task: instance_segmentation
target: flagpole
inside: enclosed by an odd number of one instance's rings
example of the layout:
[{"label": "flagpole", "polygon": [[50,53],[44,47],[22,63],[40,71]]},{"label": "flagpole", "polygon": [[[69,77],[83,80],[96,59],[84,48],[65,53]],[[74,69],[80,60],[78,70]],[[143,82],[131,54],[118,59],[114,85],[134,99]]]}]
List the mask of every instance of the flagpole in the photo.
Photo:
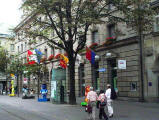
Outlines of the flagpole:
[{"label": "flagpole", "polygon": [[39,83],[40,75],[40,71],[39,69],[38,76],[38,100],[39,98]]}]

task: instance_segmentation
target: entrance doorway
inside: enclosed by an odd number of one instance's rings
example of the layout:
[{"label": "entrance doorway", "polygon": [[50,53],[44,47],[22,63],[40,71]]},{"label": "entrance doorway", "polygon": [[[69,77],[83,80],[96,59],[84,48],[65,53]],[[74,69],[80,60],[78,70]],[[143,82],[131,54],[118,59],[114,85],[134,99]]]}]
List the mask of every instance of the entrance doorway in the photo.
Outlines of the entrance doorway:
[{"label": "entrance doorway", "polygon": [[96,60],[95,64],[93,64],[91,65],[92,69],[91,68],[92,72],[92,85],[95,90],[98,90],[99,88],[99,70],[98,72],[99,66],[99,64]]},{"label": "entrance doorway", "polygon": [[116,59],[109,59],[108,61],[107,59],[108,67],[108,83],[110,83],[113,88],[116,88],[117,76],[117,70]]},{"label": "entrance doorway", "polygon": [[51,99],[55,102],[63,103],[66,102],[66,70],[64,69],[59,68],[55,69],[52,69],[52,73],[51,88]]}]

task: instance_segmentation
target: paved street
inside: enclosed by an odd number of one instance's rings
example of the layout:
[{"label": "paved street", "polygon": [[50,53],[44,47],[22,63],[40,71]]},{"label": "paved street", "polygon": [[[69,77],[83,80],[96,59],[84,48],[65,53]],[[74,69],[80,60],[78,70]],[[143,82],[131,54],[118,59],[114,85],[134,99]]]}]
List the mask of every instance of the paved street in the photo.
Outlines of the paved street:
[{"label": "paved street", "polygon": [[[26,99],[28,100],[23,100],[20,98],[16,97],[0,96],[0,120],[86,120],[87,116],[87,113],[85,113],[84,109],[85,108],[78,105],[52,104],[48,102],[46,103],[37,102],[36,100]],[[119,101],[115,101],[114,106],[115,111],[114,116],[114,118],[109,119],[111,120],[159,120],[159,103],[143,103],[131,102]]]}]

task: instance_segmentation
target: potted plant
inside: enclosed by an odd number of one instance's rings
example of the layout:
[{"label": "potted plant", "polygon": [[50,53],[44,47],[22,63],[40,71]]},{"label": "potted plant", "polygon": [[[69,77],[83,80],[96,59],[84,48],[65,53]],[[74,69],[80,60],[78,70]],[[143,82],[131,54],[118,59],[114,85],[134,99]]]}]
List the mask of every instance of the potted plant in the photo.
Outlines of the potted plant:
[{"label": "potted plant", "polygon": [[58,54],[53,58],[58,59],[59,59],[61,55],[60,53]]},{"label": "potted plant", "polygon": [[107,37],[105,41],[102,45],[108,45],[113,43],[116,39],[116,37]]},{"label": "potted plant", "polygon": [[92,49],[98,46],[98,43],[93,43],[88,47],[91,48],[92,48]]},{"label": "potted plant", "polygon": [[45,62],[46,61],[46,57],[42,57],[44,58],[41,58],[40,63]]},{"label": "potted plant", "polygon": [[50,55],[48,59],[50,62],[54,57],[54,55]]}]

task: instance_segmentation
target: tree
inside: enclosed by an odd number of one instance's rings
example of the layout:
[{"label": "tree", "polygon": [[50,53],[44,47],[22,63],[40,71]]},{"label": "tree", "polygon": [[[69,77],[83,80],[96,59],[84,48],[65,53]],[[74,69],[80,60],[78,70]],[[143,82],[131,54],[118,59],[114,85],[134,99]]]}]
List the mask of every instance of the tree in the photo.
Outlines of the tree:
[{"label": "tree", "polygon": [[1,72],[5,73],[7,69],[7,65],[10,61],[7,50],[6,50],[2,47],[0,47],[0,57],[1,55],[0,60],[0,72]]},{"label": "tree", "polygon": [[0,72],[6,75],[6,95],[7,93],[7,88],[8,90],[7,86],[7,82],[8,76],[7,78],[8,74],[7,71],[8,65],[10,62],[10,61],[7,50],[5,50],[1,45],[0,48]]},{"label": "tree", "polygon": [[7,69],[6,73],[10,75],[13,74],[16,76],[17,80],[17,92],[19,98],[19,75],[22,75],[23,74],[23,70],[24,64],[23,66],[22,60],[21,62],[18,58],[17,59],[15,55],[13,60],[12,58],[12,60],[7,68]]},{"label": "tree", "polygon": [[[31,42],[35,40],[36,37],[41,38],[47,41],[49,46],[52,47],[56,46],[57,47],[64,50],[67,54],[69,59],[69,64],[68,68],[69,68],[70,89],[69,102],[71,104],[75,104],[76,102],[75,89],[75,62],[78,52],[84,48],[87,40],[86,38],[88,30],[92,24],[100,24],[107,21],[101,18],[110,17],[112,18],[110,19],[123,20],[123,19],[118,16],[113,15],[111,10],[108,7],[109,4],[112,4],[119,12],[124,6],[124,0],[69,0],[25,0],[25,1],[22,6],[22,8],[27,16],[30,15],[33,22],[31,24],[24,28],[24,31],[28,37],[33,38]],[[56,34],[56,36],[53,36],[49,35],[53,32],[57,33]]]},{"label": "tree", "polygon": [[30,76],[30,75],[37,76],[37,79],[36,79],[38,83],[37,87],[37,91],[38,97],[39,98],[40,81],[42,80],[40,74],[43,73],[44,75],[47,70],[48,72],[48,69],[46,65],[35,63],[36,64],[31,64],[25,63],[24,66],[23,70],[26,71],[25,76],[31,77]]}]

